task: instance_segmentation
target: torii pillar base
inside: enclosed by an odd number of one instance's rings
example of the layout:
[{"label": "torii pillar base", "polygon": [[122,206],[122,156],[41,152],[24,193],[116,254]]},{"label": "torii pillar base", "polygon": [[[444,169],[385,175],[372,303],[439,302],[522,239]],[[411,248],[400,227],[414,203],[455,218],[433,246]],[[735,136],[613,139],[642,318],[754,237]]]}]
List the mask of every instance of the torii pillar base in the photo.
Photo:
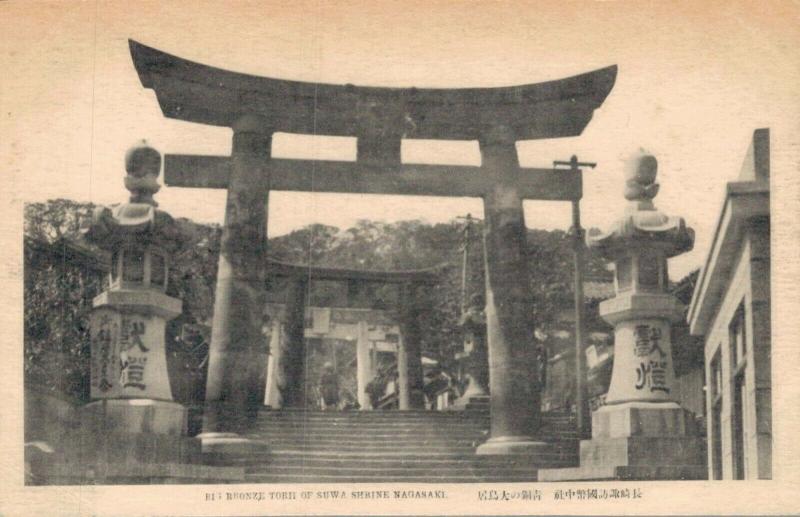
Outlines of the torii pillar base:
[{"label": "torii pillar base", "polygon": [[525,436],[506,436],[498,438],[492,438],[476,448],[476,455],[517,455],[528,456],[547,455],[552,453],[553,448],[552,444],[533,440],[529,437]]},{"label": "torii pillar base", "polygon": [[236,433],[228,432],[208,432],[197,435],[196,438],[200,441],[202,453],[205,462],[215,464],[223,464],[236,463],[238,459],[251,458],[254,456],[266,456],[270,451],[268,444],[251,440]]}]

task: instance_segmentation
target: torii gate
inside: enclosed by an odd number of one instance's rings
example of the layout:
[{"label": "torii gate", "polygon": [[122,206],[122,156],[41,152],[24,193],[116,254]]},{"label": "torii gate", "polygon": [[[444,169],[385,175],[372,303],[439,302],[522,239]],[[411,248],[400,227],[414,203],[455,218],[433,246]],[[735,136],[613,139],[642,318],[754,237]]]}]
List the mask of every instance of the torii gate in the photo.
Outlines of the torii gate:
[{"label": "torii gate", "polygon": [[[447,266],[441,265],[425,269],[394,271],[362,270],[294,264],[268,259],[266,272],[271,276],[289,278],[289,288],[286,302],[287,314],[288,349],[280,353],[281,359],[277,366],[286,380],[287,394],[284,405],[290,407],[302,406],[305,402],[304,383],[306,349],[304,331],[305,306],[310,282],[317,280],[347,281],[349,289],[356,283],[374,283],[397,286],[399,297],[395,308],[401,336],[397,352],[398,388],[399,409],[424,409],[423,377],[419,320],[422,310],[418,290],[436,285],[440,274]],[[366,384],[369,380],[360,368],[369,361],[363,354],[368,350],[359,348],[358,353],[359,372],[358,377],[358,400],[364,406]]]},{"label": "torii gate", "polygon": [[[165,156],[165,184],[178,187],[227,188],[228,192],[217,281],[203,432],[224,431],[227,418],[238,416],[260,402],[255,382],[264,363],[257,354],[261,333],[267,239],[267,207],[269,190],[475,197],[484,199],[485,225],[486,308],[491,400],[491,438],[477,453],[508,454],[537,450],[545,445],[533,438],[539,427],[540,382],[532,350],[533,330],[525,253],[526,238],[522,203],[523,199],[578,201],[582,195],[582,171],[520,168],[515,141],[580,135],[610,91],[616,79],[616,66],[550,82],[498,88],[436,89],[363,87],[289,81],[240,74],[185,60],[130,40],[130,51],[142,85],[154,90],[165,117],[234,129],[231,157],[169,155]],[[271,136],[275,132],[358,137],[356,163],[271,158]],[[478,140],[483,162],[479,167],[402,164],[401,142],[404,138]]]}]

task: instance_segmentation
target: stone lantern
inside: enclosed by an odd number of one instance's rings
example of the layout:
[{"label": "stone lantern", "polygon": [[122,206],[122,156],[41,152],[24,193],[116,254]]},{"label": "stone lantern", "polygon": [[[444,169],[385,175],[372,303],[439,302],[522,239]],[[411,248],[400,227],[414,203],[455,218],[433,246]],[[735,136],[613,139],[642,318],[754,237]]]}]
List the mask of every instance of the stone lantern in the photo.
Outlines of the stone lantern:
[{"label": "stone lantern", "polygon": [[614,363],[605,404],[592,414],[592,439],[580,442],[580,468],[546,471],[540,480],[589,479],[692,479],[705,477],[704,455],[701,440],[691,413],[681,408],[676,399],[671,342],[671,325],[683,320],[683,306],[668,290],[667,260],[693,248],[694,234],[681,217],[669,217],[654,207],[653,200],[660,186],[656,183],[657,159],[651,155],[640,153],[627,162],[625,196],[628,202],[624,214],[607,233],[589,235],[589,246],[615,266],[615,297],[600,303],[600,315],[614,327]]},{"label": "stone lantern", "polygon": [[158,208],[153,196],[160,188],[157,180],[161,165],[161,156],[155,149],[143,144],[130,150],[125,157],[126,172],[125,186],[131,193],[129,202],[96,210],[85,232],[87,240],[110,252],[112,259],[108,289],[96,297],[90,321],[91,351],[91,402],[81,408],[82,438],[79,446],[81,463],[100,465],[106,471],[113,466],[136,464],[149,466],[189,463],[199,459],[200,445],[198,440],[187,437],[187,409],[172,399],[165,349],[165,324],[182,312],[182,302],[166,294],[171,255],[175,253],[180,243],[180,234],[171,216]]},{"label": "stone lantern", "polygon": [[463,366],[464,376],[467,382],[466,388],[462,396],[453,403],[454,408],[466,408],[471,402],[473,406],[480,402],[488,404],[488,380],[488,361],[486,339],[486,319],[482,304],[482,297],[476,296],[472,301],[471,306],[464,313],[460,319],[459,324],[463,332],[464,344],[463,352],[458,356]]},{"label": "stone lantern", "polygon": [[589,236],[589,245],[615,266],[615,297],[600,304],[600,315],[615,328],[614,367],[605,403],[612,406],[627,403],[669,403],[676,408],[670,332],[672,323],[683,321],[684,306],[668,291],[667,259],[691,250],[694,240],[694,231],[686,226],[683,218],[667,216],[654,207],[652,199],[656,196],[659,186],[656,182],[657,162],[654,156],[642,154],[631,159],[627,165],[625,197],[628,201],[624,216],[606,234]]},{"label": "stone lantern", "polygon": [[91,399],[150,399],[160,401],[172,401],[165,351],[165,327],[167,322],[181,314],[182,302],[165,294],[171,257],[179,245],[179,233],[171,216],[157,208],[152,195],[160,189],[157,180],[161,164],[161,156],[156,150],[141,144],[127,152],[125,185],[131,192],[130,201],[110,208],[101,207],[95,211],[92,222],[85,233],[87,240],[110,252],[112,259],[108,289],[95,298],[91,321],[92,355]]}]

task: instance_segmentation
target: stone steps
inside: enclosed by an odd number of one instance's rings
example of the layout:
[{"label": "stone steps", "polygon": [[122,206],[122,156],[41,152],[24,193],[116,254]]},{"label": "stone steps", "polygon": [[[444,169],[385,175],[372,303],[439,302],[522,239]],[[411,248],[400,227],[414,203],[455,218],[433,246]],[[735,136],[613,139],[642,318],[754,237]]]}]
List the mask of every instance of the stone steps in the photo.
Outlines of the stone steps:
[{"label": "stone steps", "polygon": [[246,436],[269,444],[270,454],[257,457],[252,456],[234,459],[232,464],[245,467],[248,482],[278,483],[333,482],[483,482],[499,481],[518,482],[537,480],[537,468],[554,468],[576,466],[578,462],[578,442],[573,422],[569,415],[547,414],[542,418],[541,438],[550,444],[548,450],[535,456],[476,456],[475,447],[487,439],[490,425],[488,404],[478,403],[481,408],[461,412],[411,411],[363,411],[339,412],[291,409],[262,411]]},{"label": "stone steps", "polygon": [[[388,446],[386,447],[425,446],[440,446],[445,447],[449,445],[463,445],[470,446],[477,440],[481,438],[481,436],[462,438],[453,438],[441,436],[433,437],[420,437],[415,439],[410,437],[404,440],[388,440],[384,438],[370,437],[364,437],[353,443],[354,445],[367,447]],[[302,445],[325,447],[336,447],[348,443],[342,439],[307,436],[289,437],[275,437],[274,435],[269,437],[269,443],[273,449],[283,446]]]},{"label": "stone steps", "polygon": [[[477,440],[482,440],[484,436],[468,439],[451,439],[447,437],[440,437],[414,440],[410,439],[402,441],[395,440],[389,441],[378,439],[361,439],[356,442],[306,437],[292,438],[269,438],[270,447],[274,450],[299,449],[338,450],[342,451],[361,450],[405,450],[417,448],[427,451],[433,448],[440,448],[444,450],[452,448],[471,448],[475,446]],[[553,444],[554,448],[560,449],[565,443],[574,448],[574,440],[559,440],[549,439],[549,443]]]},{"label": "stone steps", "polygon": [[537,455],[535,464],[524,459],[490,461],[484,462],[471,460],[469,456],[476,457],[470,452],[440,457],[431,461],[425,460],[409,461],[403,457],[373,456],[368,462],[364,457],[356,459],[349,458],[322,460],[316,460],[309,455],[297,455],[273,454],[273,458],[267,463],[256,465],[247,465],[248,472],[294,472],[298,470],[313,472],[327,472],[331,473],[368,470],[370,471],[399,473],[409,471],[439,472],[444,471],[479,471],[483,472],[500,471],[517,471],[530,472],[543,467],[552,465],[556,466],[565,464],[577,465],[578,459],[576,454],[557,454]]},{"label": "stone steps", "polygon": [[315,474],[249,474],[246,479],[251,483],[475,483],[498,482],[536,482],[536,473],[517,475],[505,475],[501,473],[494,472],[483,476],[472,475],[452,476],[377,476],[373,475],[367,476],[345,476],[341,475],[323,476]]},{"label": "stone steps", "polygon": [[[269,466],[280,465],[306,465],[312,467],[345,467],[355,462],[360,466],[396,468],[405,467],[447,467],[451,466],[476,467],[516,466],[529,467],[529,462],[521,457],[503,458],[495,456],[478,456],[471,453],[467,455],[463,454],[411,455],[394,456],[380,455],[348,455],[344,454],[332,455],[319,454],[315,456],[283,454],[271,457],[267,462]],[[553,455],[553,459],[565,457],[560,455]]]},{"label": "stone steps", "polygon": [[539,469],[557,469],[578,467],[578,461],[576,457],[538,457],[525,465],[507,465],[500,463],[496,465],[477,466],[465,463],[453,463],[437,465],[379,464],[370,467],[359,464],[352,464],[340,466],[319,466],[300,464],[272,463],[261,465],[249,465],[241,463],[226,465],[230,467],[244,467],[247,475],[298,474],[310,474],[315,473],[321,476],[390,475],[396,476],[409,475],[426,475],[433,477],[442,474],[454,475],[467,474],[478,472],[483,475],[498,474],[520,474],[535,475]]},{"label": "stone steps", "polygon": [[272,450],[274,454],[291,452],[293,453],[316,454],[322,452],[342,452],[349,453],[362,451],[372,453],[391,453],[398,454],[402,453],[410,455],[417,454],[425,454],[437,452],[455,453],[462,454],[470,454],[474,452],[475,448],[472,444],[462,445],[433,445],[429,446],[419,445],[394,446],[390,445],[371,445],[365,446],[349,444],[341,445],[322,446],[317,444],[310,445],[296,444],[290,445],[282,445],[272,446]]},{"label": "stone steps", "polygon": [[[352,438],[353,429],[347,428],[305,428],[301,426],[292,427],[286,426],[271,426],[270,428],[251,431],[250,434],[257,434],[267,437],[293,437],[302,435],[323,438]],[[424,427],[418,428],[394,427],[387,428],[372,429],[369,436],[388,440],[423,437],[434,437],[443,435],[440,430],[434,430]],[[457,429],[449,428],[448,436],[465,438],[484,435],[489,429],[475,429],[471,428]]]},{"label": "stone steps", "polygon": [[445,421],[472,422],[479,421],[489,421],[489,415],[465,415],[441,416],[434,414],[429,416],[421,415],[407,415],[397,412],[397,415],[366,415],[362,413],[340,414],[335,416],[319,415],[302,415],[298,414],[288,415],[276,415],[272,414],[258,417],[261,419],[267,420],[272,419],[276,420],[293,421],[303,420],[310,421],[359,421],[363,422],[402,421],[418,422]]},{"label": "stone steps", "polygon": [[[323,427],[307,428],[299,427],[272,427],[268,429],[261,429],[249,432],[250,436],[266,440],[285,440],[326,441],[339,442],[352,439],[355,433],[360,441],[391,441],[395,443],[411,440],[415,442],[433,440],[440,438],[450,440],[471,440],[482,439],[488,436],[488,428],[475,429],[471,428],[439,430],[432,430],[424,426],[417,428],[400,427],[372,428],[365,427],[341,428],[333,428],[327,429]],[[544,441],[577,439],[579,435],[573,430],[566,431],[550,429],[540,429],[540,435]]]}]

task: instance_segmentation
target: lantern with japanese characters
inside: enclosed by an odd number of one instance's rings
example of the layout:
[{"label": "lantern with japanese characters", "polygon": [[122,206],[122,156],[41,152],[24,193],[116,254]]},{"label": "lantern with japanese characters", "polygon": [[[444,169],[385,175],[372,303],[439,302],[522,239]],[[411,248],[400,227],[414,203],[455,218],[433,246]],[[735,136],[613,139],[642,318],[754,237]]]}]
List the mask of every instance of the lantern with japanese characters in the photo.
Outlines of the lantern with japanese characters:
[{"label": "lantern with japanese characters", "polygon": [[589,245],[614,264],[616,296],[600,304],[600,315],[615,327],[614,366],[605,404],[617,404],[629,402],[669,402],[675,400],[670,330],[671,324],[683,319],[683,308],[678,300],[667,291],[668,283],[667,259],[690,250],[694,241],[694,231],[687,227],[682,217],[669,217],[654,207],[652,200],[658,192],[656,157],[640,152],[627,163],[625,196],[629,203],[622,218],[616,222],[608,233],[589,235]]},{"label": "lantern with japanese characters", "polygon": [[150,399],[166,401],[172,400],[165,350],[165,323],[181,314],[182,302],[166,294],[170,257],[179,244],[179,233],[171,216],[158,208],[153,196],[160,188],[157,180],[161,166],[161,156],[156,150],[144,144],[131,148],[125,158],[126,171],[125,186],[131,193],[129,202],[96,210],[85,232],[86,239],[111,253],[111,264],[108,289],[96,297],[90,323],[91,347],[91,399]]}]

